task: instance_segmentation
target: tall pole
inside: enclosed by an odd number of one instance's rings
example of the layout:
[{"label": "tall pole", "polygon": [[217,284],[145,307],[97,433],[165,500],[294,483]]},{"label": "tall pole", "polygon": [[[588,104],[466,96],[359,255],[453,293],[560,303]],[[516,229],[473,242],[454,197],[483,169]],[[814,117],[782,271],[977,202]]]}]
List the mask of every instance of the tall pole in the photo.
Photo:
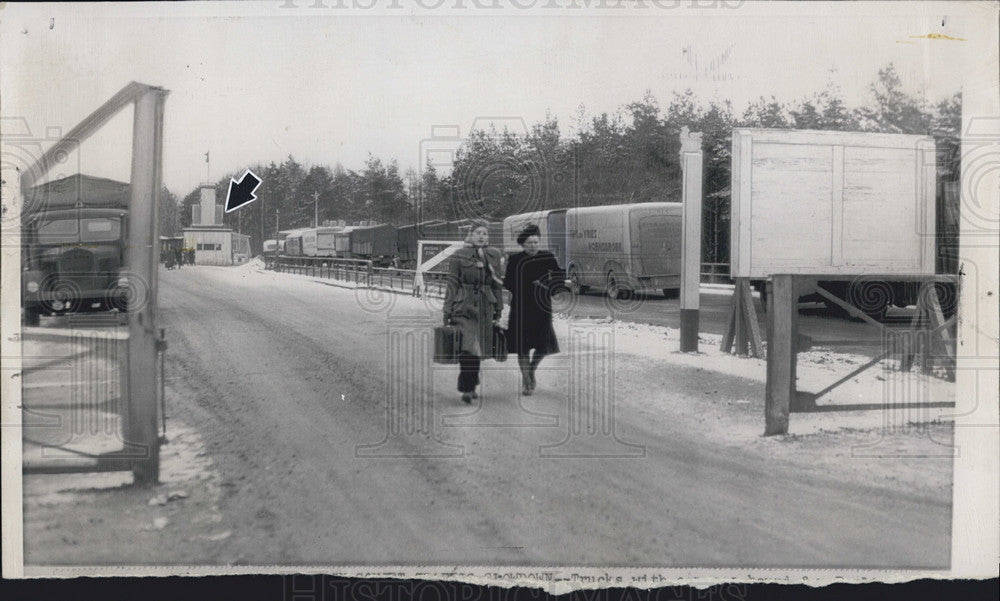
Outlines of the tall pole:
[{"label": "tall pole", "polygon": [[275,212],[276,216],[276,238],[280,230],[280,219],[279,214],[280,212],[277,208]]},{"label": "tall pole", "polygon": [[318,199],[319,193],[315,190],[312,195],[314,200],[314,227],[318,227]]},{"label": "tall pole", "polygon": [[157,483],[159,473],[159,456],[157,420],[157,343],[158,333],[156,317],[157,282],[158,201],[162,183],[162,150],[163,110],[166,91],[154,88],[144,92],[135,102],[134,109],[129,211],[128,245],[126,249],[126,263],[131,286],[146,293],[130,301],[128,308],[128,363],[127,367],[128,413],[125,426],[126,444],[134,448],[133,471],[136,482],[142,484]]},{"label": "tall pole", "polygon": [[210,151],[205,152],[206,162],[206,184],[211,183],[210,174]]},{"label": "tall pole", "polygon": [[698,352],[698,335],[700,299],[699,295],[701,260],[701,228],[703,157],[701,133],[691,133],[687,127],[683,127],[680,136],[681,145],[680,156],[682,171],[682,240],[681,271],[680,316],[680,352]]}]

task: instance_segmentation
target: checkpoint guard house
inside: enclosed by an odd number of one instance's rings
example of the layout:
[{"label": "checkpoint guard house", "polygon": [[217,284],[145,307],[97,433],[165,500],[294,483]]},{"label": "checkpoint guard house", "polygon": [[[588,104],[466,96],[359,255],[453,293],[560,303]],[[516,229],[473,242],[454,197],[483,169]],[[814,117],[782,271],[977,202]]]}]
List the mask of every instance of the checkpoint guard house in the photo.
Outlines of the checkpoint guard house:
[{"label": "checkpoint guard house", "polygon": [[195,249],[195,265],[231,266],[246,263],[250,258],[249,235],[237,234],[223,224],[223,207],[216,202],[216,191],[214,185],[201,185],[200,190],[200,203],[192,205],[192,226],[183,230],[185,248]]}]

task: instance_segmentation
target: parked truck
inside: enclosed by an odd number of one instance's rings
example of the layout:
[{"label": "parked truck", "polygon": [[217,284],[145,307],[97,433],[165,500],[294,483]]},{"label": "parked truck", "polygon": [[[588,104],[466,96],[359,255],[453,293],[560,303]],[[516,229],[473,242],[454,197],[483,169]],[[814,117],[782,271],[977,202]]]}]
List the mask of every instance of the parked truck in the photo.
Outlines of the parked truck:
[{"label": "parked truck", "polygon": [[79,174],[35,186],[27,192],[29,198],[40,199],[40,205],[22,214],[22,304],[26,325],[38,325],[40,314],[59,314],[117,309],[126,312],[129,283],[124,273],[125,259],[125,240],[128,224],[129,185],[121,182]]},{"label": "parked truck", "polygon": [[331,257],[335,256],[336,251],[335,244],[335,234],[344,228],[336,226],[323,226],[315,228],[310,228],[302,230],[302,251],[305,256]]},{"label": "parked truck", "polygon": [[288,256],[301,256],[304,254],[303,237],[303,229],[296,229],[294,230],[288,230],[285,239],[285,254]]},{"label": "parked truck", "polygon": [[371,260],[380,265],[388,265],[397,254],[397,234],[395,226],[388,224],[372,224],[356,227],[349,234],[351,255],[355,258]]}]

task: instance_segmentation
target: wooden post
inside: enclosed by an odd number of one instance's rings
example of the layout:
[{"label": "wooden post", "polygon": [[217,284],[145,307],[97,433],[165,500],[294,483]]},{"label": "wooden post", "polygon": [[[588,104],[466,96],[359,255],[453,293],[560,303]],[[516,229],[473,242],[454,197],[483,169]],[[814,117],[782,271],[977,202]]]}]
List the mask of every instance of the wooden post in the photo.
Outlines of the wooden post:
[{"label": "wooden post", "polygon": [[[900,360],[900,371],[909,371],[915,359],[924,371],[936,364],[935,359],[945,359],[939,363],[945,368],[948,379],[954,379],[956,349],[949,330],[955,318],[945,319],[935,283],[931,281],[922,283],[918,294],[917,311],[911,322],[911,326],[914,332],[913,341],[907,338],[902,350]],[[916,335],[922,328],[924,336]]]},{"label": "wooden post", "polygon": [[682,200],[683,204],[680,311],[680,352],[698,352],[698,338],[700,299],[699,295],[701,259],[703,157],[701,133],[691,133],[687,127],[683,127],[680,136],[681,146],[680,155],[682,171]]},{"label": "wooden post", "polygon": [[157,429],[157,331],[156,323],[157,273],[156,242],[158,238],[157,208],[162,181],[162,127],[165,90],[150,88],[137,97],[134,106],[133,145],[130,190],[128,240],[126,252],[126,265],[133,290],[146,293],[132,295],[129,307],[128,373],[129,417],[126,429],[127,441],[141,454],[132,462],[136,484],[149,484],[158,482],[159,466],[159,451]]},{"label": "wooden post", "polygon": [[751,287],[748,278],[736,278],[733,296],[730,305],[730,315],[726,332],[723,338],[721,348],[722,352],[728,353],[732,352],[734,341],[736,346],[736,354],[743,356],[750,355],[756,357],[763,357],[764,353],[760,330],[752,297]]},{"label": "wooden post", "polygon": [[789,424],[789,412],[796,393],[797,314],[797,296],[794,284],[794,275],[774,275],[768,285],[768,304],[767,337],[768,341],[766,393],[765,402],[765,436],[787,433]]}]

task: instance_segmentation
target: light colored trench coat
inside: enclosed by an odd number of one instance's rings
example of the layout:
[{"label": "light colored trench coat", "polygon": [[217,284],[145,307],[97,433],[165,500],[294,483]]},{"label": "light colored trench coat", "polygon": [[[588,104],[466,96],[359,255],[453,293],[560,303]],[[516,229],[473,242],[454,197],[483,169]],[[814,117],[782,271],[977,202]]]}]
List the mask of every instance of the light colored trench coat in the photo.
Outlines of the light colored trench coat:
[{"label": "light colored trench coat", "polygon": [[469,244],[454,253],[450,259],[448,283],[443,308],[445,322],[452,321],[462,330],[462,351],[483,358],[490,358],[492,349],[493,323],[501,317],[503,303],[502,284],[503,267],[500,250],[490,247],[483,247],[484,261],[476,255],[476,249]]}]

